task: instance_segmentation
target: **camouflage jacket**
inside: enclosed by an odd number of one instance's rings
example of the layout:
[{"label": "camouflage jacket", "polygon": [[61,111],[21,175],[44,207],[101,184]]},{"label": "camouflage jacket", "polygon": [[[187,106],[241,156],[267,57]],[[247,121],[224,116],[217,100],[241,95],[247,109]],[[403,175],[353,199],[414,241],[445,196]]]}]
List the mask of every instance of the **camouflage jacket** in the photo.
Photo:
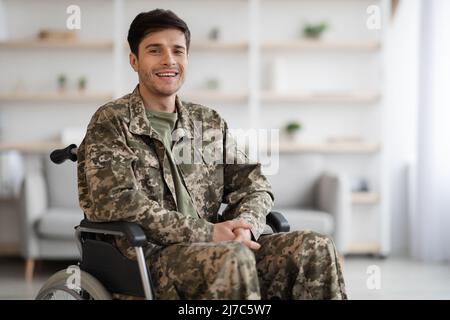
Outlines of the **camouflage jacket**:
[{"label": "camouflage jacket", "polygon": [[163,144],[149,123],[142,100],[137,87],[132,93],[102,106],[94,114],[88,126],[86,134],[78,150],[78,185],[80,205],[88,220],[97,222],[112,221],[129,221],[138,223],[142,226],[151,244],[156,247],[179,243],[206,242],[212,241],[213,223],[218,222],[218,212],[222,203],[228,204],[223,213],[224,220],[242,219],[250,223],[253,236],[258,239],[264,229],[266,216],[274,204],[270,185],[262,173],[260,163],[249,161],[246,154],[239,149],[230,134],[226,123],[216,111],[200,105],[176,100],[178,119],[173,135],[173,154],[178,156],[177,164],[188,191],[201,218],[196,219],[177,211],[175,191],[168,161],[164,161],[166,154]]}]

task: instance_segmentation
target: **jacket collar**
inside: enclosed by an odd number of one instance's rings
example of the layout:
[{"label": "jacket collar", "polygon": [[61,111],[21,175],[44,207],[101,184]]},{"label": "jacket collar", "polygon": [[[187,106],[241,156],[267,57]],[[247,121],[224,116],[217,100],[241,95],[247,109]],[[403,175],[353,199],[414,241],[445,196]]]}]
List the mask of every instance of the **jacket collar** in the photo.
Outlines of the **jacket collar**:
[{"label": "jacket collar", "polygon": [[[147,135],[158,140],[158,135],[151,126],[146,114],[144,104],[141,96],[139,92],[139,86],[137,86],[130,95],[129,99],[130,121],[129,131],[139,135]],[[189,139],[193,138],[194,125],[187,109],[177,95],[175,102],[178,116],[178,120],[174,132],[174,140],[177,141],[186,135]]]}]

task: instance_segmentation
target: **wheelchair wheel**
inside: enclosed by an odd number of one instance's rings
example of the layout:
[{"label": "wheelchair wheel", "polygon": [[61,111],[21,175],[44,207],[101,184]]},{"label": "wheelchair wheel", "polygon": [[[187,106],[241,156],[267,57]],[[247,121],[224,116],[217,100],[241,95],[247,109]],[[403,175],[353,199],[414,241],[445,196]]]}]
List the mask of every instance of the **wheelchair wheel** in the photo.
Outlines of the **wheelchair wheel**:
[{"label": "wheelchair wheel", "polygon": [[40,290],[35,299],[38,300],[110,300],[112,299],[111,295],[98,280],[88,273],[80,270],[80,288],[70,288],[69,284],[71,273],[68,273],[65,269],[56,273],[48,279]]}]

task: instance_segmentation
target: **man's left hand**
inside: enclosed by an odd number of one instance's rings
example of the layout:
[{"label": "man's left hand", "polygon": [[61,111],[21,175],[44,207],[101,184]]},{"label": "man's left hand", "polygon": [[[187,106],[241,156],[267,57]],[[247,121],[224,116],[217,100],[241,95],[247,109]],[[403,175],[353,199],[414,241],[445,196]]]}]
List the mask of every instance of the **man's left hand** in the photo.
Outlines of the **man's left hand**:
[{"label": "man's left hand", "polygon": [[233,230],[233,232],[236,236],[235,241],[238,241],[242,243],[252,250],[258,250],[261,246],[260,244],[256,242],[251,240],[251,231],[248,229],[241,228],[237,228]]}]

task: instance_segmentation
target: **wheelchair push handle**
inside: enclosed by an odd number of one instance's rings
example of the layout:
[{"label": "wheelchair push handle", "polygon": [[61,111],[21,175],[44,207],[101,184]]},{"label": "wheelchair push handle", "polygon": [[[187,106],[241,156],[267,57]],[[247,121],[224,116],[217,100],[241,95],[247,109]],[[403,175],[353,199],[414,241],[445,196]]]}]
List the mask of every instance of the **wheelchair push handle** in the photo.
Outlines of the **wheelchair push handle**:
[{"label": "wheelchair push handle", "polygon": [[77,160],[77,146],[74,144],[72,144],[63,149],[58,149],[51,152],[50,157],[50,158],[53,163],[60,164],[69,159],[70,160],[74,162],[78,161]]}]

